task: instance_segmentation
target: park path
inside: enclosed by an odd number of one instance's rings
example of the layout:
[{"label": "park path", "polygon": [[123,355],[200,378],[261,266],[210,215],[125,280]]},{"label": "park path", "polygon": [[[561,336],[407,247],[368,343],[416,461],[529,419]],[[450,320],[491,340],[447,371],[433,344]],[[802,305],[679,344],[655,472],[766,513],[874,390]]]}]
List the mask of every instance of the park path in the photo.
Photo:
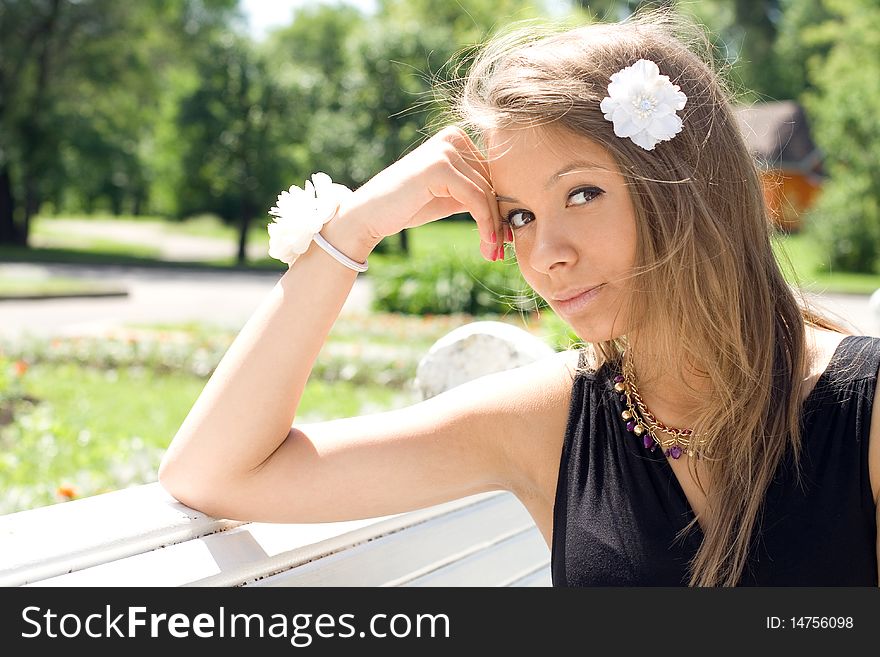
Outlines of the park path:
[{"label": "park path", "polygon": [[[0,301],[0,336],[15,336],[27,333],[39,335],[82,334],[131,323],[144,323],[202,321],[239,330],[281,277],[281,272],[239,271],[204,271],[123,266],[0,264],[0,277],[6,272],[28,275],[78,277],[116,282],[128,290],[128,296],[110,297]],[[815,305],[851,325],[856,332],[880,336],[880,319],[871,312],[868,295],[824,294],[809,297]],[[372,294],[372,282],[367,274],[358,276],[342,311],[343,315],[369,313]]]},{"label": "park path", "polygon": [[[170,261],[196,261],[234,258],[237,253],[237,241],[206,236],[190,235],[174,231],[173,225],[155,221],[109,220],[98,219],[80,220],[55,220],[46,218],[39,221],[52,232],[42,237],[36,236],[31,239],[31,245],[37,247],[60,247],[93,239],[103,239],[153,247],[158,250],[160,258]],[[247,249],[249,259],[257,259],[266,256],[266,247],[261,244],[248,244]]]},{"label": "park path", "polygon": [[[192,270],[118,266],[2,264],[0,268],[0,277],[11,270],[20,275],[42,275],[86,278],[113,282],[128,290],[127,296],[81,297],[64,299],[12,300],[0,301],[0,336],[15,338],[24,334],[43,336],[84,334],[132,323],[148,323],[201,321],[223,327],[240,329],[280,279],[282,272],[228,271],[201,272]],[[369,313],[371,283],[365,275],[357,278],[341,314]]]},{"label": "park path", "polygon": [[[89,333],[133,322],[142,323],[202,321],[236,329],[244,325],[281,276],[282,272],[218,270],[208,272],[182,268],[57,264],[0,264],[0,276],[48,277],[61,276],[114,282],[128,290],[127,296],[84,298],[0,301],[0,337],[29,333],[41,335]],[[233,240],[176,234],[165,231],[157,223],[119,220],[65,220],[57,223],[64,228],[66,239],[98,237],[124,242],[154,246],[169,260],[206,260],[235,254],[236,245]],[[810,294],[810,298],[815,305],[844,321],[857,333],[880,336],[880,317],[871,310],[868,295]],[[372,295],[372,280],[366,274],[358,276],[343,310],[343,314],[368,313]],[[258,244],[250,247],[255,257],[264,256],[264,247]]]},{"label": "park path", "polygon": [[[0,263],[0,277],[43,278],[62,277],[111,282],[127,291],[126,296],[86,297],[31,300],[0,300],[0,337],[15,337],[27,334],[42,336],[83,334],[102,331],[129,323],[149,323],[202,321],[219,326],[237,329],[243,325],[281,277],[283,271],[235,270],[202,271],[172,266],[177,261],[195,262],[234,257],[238,247],[235,241],[173,232],[157,222],[100,219],[55,221],[43,219],[51,233],[43,240],[33,240],[33,246],[58,246],[96,238],[153,247],[172,265],[166,268],[111,265]],[[342,310],[343,314],[369,312],[370,283],[365,276],[359,276]],[[264,244],[250,244],[248,249],[249,256],[254,259],[266,256]]]}]

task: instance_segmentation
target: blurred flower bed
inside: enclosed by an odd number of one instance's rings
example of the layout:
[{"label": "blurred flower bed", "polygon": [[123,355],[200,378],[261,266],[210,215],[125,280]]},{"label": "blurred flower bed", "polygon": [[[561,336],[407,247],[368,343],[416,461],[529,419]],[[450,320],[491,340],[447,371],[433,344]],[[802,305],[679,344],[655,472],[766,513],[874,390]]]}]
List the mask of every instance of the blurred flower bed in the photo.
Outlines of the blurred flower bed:
[{"label": "blurred flower bed", "polygon": [[[154,481],[161,456],[205,384],[238,333],[231,330],[195,324],[174,326],[137,326],[109,329],[99,334],[48,338],[26,336],[13,340],[0,338],[0,490],[0,515]],[[418,316],[383,313],[339,318],[315,364],[297,414],[299,421],[313,421],[381,411],[415,402],[413,383],[419,361],[437,339],[459,326],[478,319],[467,314]],[[558,349],[563,332],[553,328],[553,318],[515,316],[490,318],[508,322],[546,338]]]}]

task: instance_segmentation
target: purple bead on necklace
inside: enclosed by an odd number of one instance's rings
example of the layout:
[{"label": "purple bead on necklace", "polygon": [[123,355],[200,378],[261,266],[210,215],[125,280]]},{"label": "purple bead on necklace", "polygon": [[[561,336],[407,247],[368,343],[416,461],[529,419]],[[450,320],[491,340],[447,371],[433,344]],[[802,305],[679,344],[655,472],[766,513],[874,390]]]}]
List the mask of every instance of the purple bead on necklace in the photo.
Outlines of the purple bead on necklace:
[{"label": "purple bead on necklace", "polygon": [[[665,442],[669,447],[662,450],[664,454],[674,459],[678,459],[684,453],[700,458],[700,451],[693,451],[690,447],[690,439],[692,431],[688,429],[670,429],[658,421],[643,404],[632,378],[619,374],[614,377],[614,390],[618,393],[623,404],[626,408],[622,414],[627,431],[641,437],[644,447],[653,452],[659,444],[663,449],[663,443],[657,438],[654,430],[659,429],[674,436]],[[679,442],[684,442],[684,448]]]}]

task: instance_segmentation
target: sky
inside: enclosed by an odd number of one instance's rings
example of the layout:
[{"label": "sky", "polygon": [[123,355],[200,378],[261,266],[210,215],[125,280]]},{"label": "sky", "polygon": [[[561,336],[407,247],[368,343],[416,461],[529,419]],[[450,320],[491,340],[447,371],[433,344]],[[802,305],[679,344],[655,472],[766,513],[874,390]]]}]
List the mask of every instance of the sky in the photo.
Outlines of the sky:
[{"label": "sky", "polygon": [[[377,4],[376,0],[240,0],[240,5],[250,25],[250,34],[260,40],[271,28],[289,24],[292,13],[295,9],[311,4],[321,3],[330,4],[347,4],[355,7],[366,13],[372,13],[376,8]],[[545,5],[552,11],[564,11],[568,3],[563,0],[549,0]]]},{"label": "sky", "polygon": [[[241,0],[241,7],[250,24],[250,31],[253,36],[260,38],[265,35],[268,30],[278,26],[289,24],[293,10],[309,4],[316,4],[316,0]],[[365,13],[369,13],[375,10],[376,6],[375,0],[345,0],[344,4],[356,7]],[[339,0],[330,4],[343,4]],[[327,3],[327,0],[317,0]]]}]

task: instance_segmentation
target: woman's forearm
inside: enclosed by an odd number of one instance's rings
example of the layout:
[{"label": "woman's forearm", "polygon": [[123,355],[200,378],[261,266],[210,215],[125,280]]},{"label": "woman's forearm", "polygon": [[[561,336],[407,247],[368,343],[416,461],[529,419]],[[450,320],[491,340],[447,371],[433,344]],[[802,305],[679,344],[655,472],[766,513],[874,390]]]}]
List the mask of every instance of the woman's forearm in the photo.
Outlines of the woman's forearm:
[{"label": "woman's forearm", "polygon": [[[173,439],[160,465],[159,479],[172,494],[179,491],[188,495],[248,473],[261,464],[287,436],[315,361],[353,286],[357,273],[338,262],[313,242],[283,275],[241,330],[223,357]],[[364,261],[378,242],[355,217],[356,213],[336,216],[320,232],[331,244],[354,260]]]}]

